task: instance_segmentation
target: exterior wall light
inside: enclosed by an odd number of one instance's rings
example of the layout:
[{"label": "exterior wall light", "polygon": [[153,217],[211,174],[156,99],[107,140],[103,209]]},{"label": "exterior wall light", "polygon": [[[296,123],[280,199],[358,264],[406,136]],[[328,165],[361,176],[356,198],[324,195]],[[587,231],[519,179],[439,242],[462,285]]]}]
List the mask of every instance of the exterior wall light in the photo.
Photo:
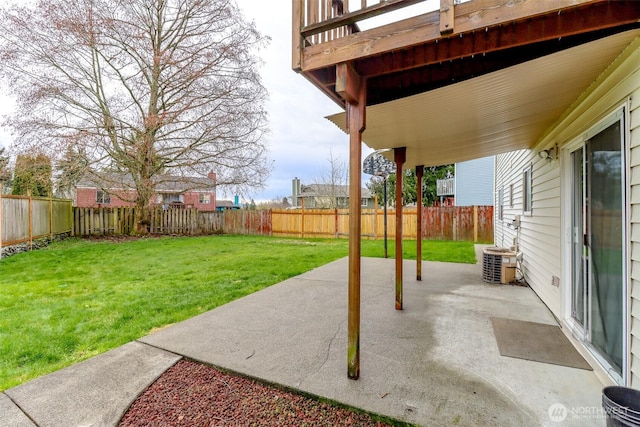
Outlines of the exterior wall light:
[{"label": "exterior wall light", "polygon": [[538,154],[541,159],[552,160],[553,160],[557,159],[558,155],[558,148],[557,143],[555,146],[546,150],[541,150]]}]

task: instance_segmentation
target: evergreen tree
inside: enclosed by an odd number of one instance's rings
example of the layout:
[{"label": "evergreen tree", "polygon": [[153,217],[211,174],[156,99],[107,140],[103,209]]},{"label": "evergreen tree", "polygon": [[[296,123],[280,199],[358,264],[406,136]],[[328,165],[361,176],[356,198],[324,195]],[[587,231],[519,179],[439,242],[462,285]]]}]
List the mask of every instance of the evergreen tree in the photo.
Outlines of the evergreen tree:
[{"label": "evergreen tree", "polygon": [[[423,190],[423,206],[433,206],[438,199],[437,192],[437,180],[453,176],[454,170],[454,165],[425,167],[424,169],[422,186]],[[404,171],[403,193],[402,197],[403,201],[403,205],[413,204],[417,202],[417,177],[414,169],[409,169]],[[383,178],[379,177],[372,177],[366,185],[369,190],[378,196],[378,200],[382,203],[383,197]],[[391,206],[395,206],[395,190],[396,176],[393,174],[387,178],[387,200]]]},{"label": "evergreen tree", "polygon": [[64,155],[58,163],[58,176],[56,189],[56,193],[63,197],[69,197],[71,191],[81,179],[87,170],[89,163],[87,156],[71,147],[68,147]]},{"label": "evergreen tree", "polygon": [[16,160],[12,190],[12,194],[17,195],[27,195],[30,191],[32,196],[48,196],[52,194],[53,185],[52,180],[52,174],[51,159],[45,155],[41,153],[35,155],[27,154],[21,154],[17,156]]},{"label": "evergreen tree", "polygon": [[11,185],[11,172],[9,168],[9,157],[6,153],[6,149],[4,147],[0,147],[0,192],[5,187]]}]

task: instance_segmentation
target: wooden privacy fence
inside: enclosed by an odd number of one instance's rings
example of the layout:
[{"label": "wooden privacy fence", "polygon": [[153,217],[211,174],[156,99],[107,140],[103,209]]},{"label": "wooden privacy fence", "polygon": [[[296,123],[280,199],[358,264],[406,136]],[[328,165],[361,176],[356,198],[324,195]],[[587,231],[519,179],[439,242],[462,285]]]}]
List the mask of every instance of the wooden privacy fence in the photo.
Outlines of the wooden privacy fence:
[{"label": "wooden privacy fence", "polygon": [[247,234],[272,235],[272,210],[258,210],[254,211],[242,210],[224,211],[223,222],[223,232],[227,234]]},{"label": "wooden privacy fence", "polygon": [[[180,209],[165,209],[159,208],[151,210],[149,221],[149,233],[169,235],[175,234],[188,235],[215,234],[256,234],[271,235],[271,211],[248,211],[242,210],[201,212],[194,208]],[[100,208],[81,208],[75,207],[73,213],[74,235],[81,236],[108,235],[131,235],[135,230],[135,208],[130,207]]]},{"label": "wooden privacy fence", "polygon": [[[424,207],[422,217],[422,237],[426,239],[443,240],[493,241],[493,206],[470,206],[468,207]],[[347,237],[349,230],[349,211],[345,209],[296,209],[294,210],[275,210],[271,211],[272,221],[272,235],[311,237]],[[363,238],[378,239],[384,237],[384,209],[363,209],[362,214],[362,234]],[[417,239],[417,208],[403,208],[403,237],[407,239]],[[395,209],[389,209],[387,213],[387,233],[389,237],[395,238]]]},{"label": "wooden privacy fence", "polygon": [[[195,209],[152,210],[149,220],[150,232],[156,234],[181,234],[188,235],[211,234],[248,234],[305,237],[337,238],[348,237],[349,211],[345,209],[288,209],[251,211],[245,210],[200,212]],[[423,238],[445,240],[493,241],[493,206],[473,206],[471,207],[431,207],[423,208],[422,224]],[[74,234],[80,236],[111,234],[122,235],[131,234],[135,228],[134,217],[134,208],[124,208],[74,208]],[[379,239],[384,237],[384,213],[382,209],[362,210],[362,236],[371,239]],[[403,211],[403,238],[417,239],[416,209],[406,208]],[[395,210],[389,209],[387,217],[388,237],[395,238]]]},{"label": "wooden privacy fence", "polygon": [[135,231],[134,208],[128,207],[106,208],[85,208],[73,207],[73,235],[78,236],[103,235],[130,235]]},{"label": "wooden privacy fence", "polygon": [[0,248],[25,243],[31,244],[34,240],[53,237],[60,234],[71,233],[73,229],[72,212],[72,201],[68,200],[39,197],[4,195],[0,194]]},{"label": "wooden privacy fence", "polygon": [[[84,208],[74,207],[74,235],[81,236],[104,235],[132,235],[135,230],[135,208],[131,207],[97,208]],[[149,219],[149,232],[156,234],[203,234],[200,230],[200,220],[197,209],[165,209],[159,208],[151,210]],[[203,221],[201,226],[211,233],[215,233],[215,221],[213,225],[209,222]]]}]

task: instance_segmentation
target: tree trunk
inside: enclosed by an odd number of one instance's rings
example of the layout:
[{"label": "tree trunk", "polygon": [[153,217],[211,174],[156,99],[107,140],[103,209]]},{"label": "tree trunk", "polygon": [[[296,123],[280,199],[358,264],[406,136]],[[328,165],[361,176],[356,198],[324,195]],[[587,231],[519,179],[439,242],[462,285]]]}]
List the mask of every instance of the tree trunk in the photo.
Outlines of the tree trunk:
[{"label": "tree trunk", "polygon": [[136,200],[136,211],[135,218],[136,226],[135,233],[139,235],[145,235],[149,233],[150,219],[150,202],[154,192],[154,188],[151,179],[143,179],[141,183],[138,187],[138,196]]}]

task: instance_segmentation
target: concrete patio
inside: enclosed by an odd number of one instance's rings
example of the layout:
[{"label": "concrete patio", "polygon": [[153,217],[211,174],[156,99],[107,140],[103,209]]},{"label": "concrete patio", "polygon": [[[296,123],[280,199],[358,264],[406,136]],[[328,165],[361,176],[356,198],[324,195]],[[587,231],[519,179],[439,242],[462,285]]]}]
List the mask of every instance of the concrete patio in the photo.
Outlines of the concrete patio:
[{"label": "concrete patio", "polygon": [[[106,354],[7,391],[0,403],[6,414],[13,413],[17,420],[24,412],[36,425],[114,425],[134,398],[162,372],[182,356],[420,425],[567,426],[604,425],[600,402],[602,386],[593,372],[589,371],[500,356],[490,320],[492,316],[555,324],[553,316],[528,287],[485,284],[481,278],[481,264],[469,265],[424,262],[422,282],[415,281],[415,261],[405,261],[404,311],[394,310],[394,260],[363,259],[362,293],[361,378],[355,382],[346,378],[347,262],[344,258],[150,335]],[[556,408],[564,404],[566,419],[556,423],[549,414],[549,408]]]}]

